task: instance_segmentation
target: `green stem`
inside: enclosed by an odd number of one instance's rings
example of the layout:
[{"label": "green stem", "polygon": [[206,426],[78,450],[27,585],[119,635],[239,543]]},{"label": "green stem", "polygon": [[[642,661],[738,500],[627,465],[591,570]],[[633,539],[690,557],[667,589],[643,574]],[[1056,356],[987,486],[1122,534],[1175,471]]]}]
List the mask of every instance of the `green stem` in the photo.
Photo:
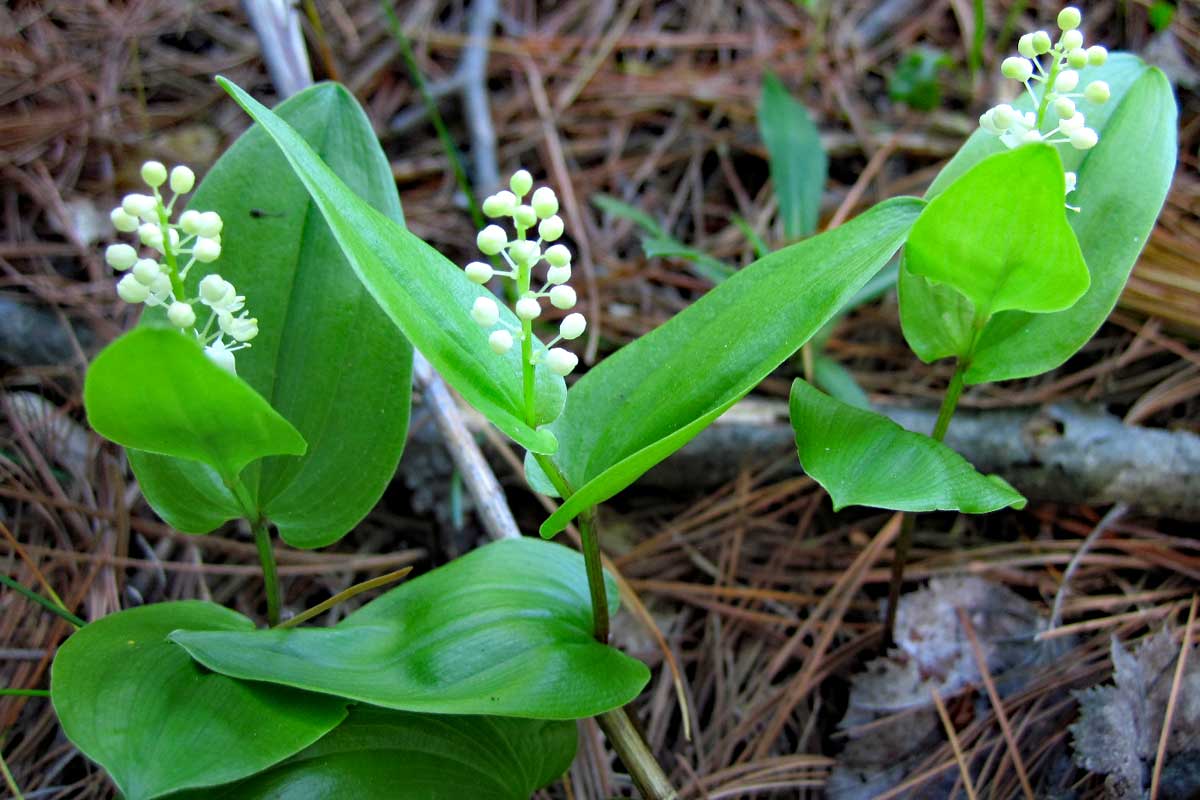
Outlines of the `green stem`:
[{"label": "green stem", "polygon": [[267,600],[268,616],[268,625],[277,626],[280,620],[280,587],[274,554],[272,548],[270,531],[266,520],[260,517],[251,524],[263,572]]},{"label": "green stem", "polygon": [[0,583],[18,592],[31,601],[42,606],[47,610],[57,615],[78,629],[87,625],[85,621],[65,608],[42,596],[6,575],[0,574]]},{"label": "green stem", "polygon": [[286,629],[298,626],[304,622],[317,616],[332,608],[340,603],[366,591],[391,583],[404,577],[412,571],[412,567],[407,567],[361,582],[350,587],[288,620],[275,625],[275,629]]},{"label": "green stem", "polygon": [[1048,107],[1049,99],[1053,89],[1055,81],[1059,73],[1060,69],[1059,60],[1052,49],[1050,56],[1053,60],[1053,64],[1047,77],[1046,81],[1043,85],[1043,93],[1037,111],[1036,127],[1040,130],[1045,117],[1045,113]]},{"label": "green stem", "polygon": [[0,688],[0,696],[13,696],[36,697],[50,697],[49,690],[26,689],[8,688]]},{"label": "green stem", "polygon": [[961,359],[957,362],[955,371],[943,399],[932,435],[932,438],[939,442],[943,440],[964,388],[964,378],[967,367]]},{"label": "green stem", "polygon": [[644,800],[673,800],[679,796],[625,709],[619,708],[599,715],[597,721],[632,778],[638,791]]},{"label": "green stem", "polygon": [[155,198],[158,204],[158,211],[159,225],[162,236],[164,258],[168,268],[168,273],[176,299],[182,301],[186,299],[184,286],[178,270],[176,255],[171,245],[170,238],[170,222],[160,194],[155,188]]},{"label": "green stem", "polygon": [[2,775],[5,783],[13,796],[14,800],[24,800],[24,796],[16,782],[3,756],[2,752],[0,752],[0,775]]}]

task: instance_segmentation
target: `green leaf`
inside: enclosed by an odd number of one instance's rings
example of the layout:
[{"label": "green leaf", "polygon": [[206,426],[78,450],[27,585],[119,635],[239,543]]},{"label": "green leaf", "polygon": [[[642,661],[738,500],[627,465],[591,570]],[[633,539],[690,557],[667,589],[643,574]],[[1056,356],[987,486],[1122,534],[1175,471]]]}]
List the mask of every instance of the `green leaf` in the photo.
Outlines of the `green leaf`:
[{"label": "green leaf", "polygon": [[[275,522],[283,539],[296,547],[325,547],[343,536],[374,506],[394,474],[406,437],[410,398],[412,348],[368,294],[350,268],[300,180],[262,127],[253,125],[213,166],[188,205],[198,210],[218,209],[224,219],[222,258],[213,266],[247,298],[248,309],[260,320],[260,335],[238,357],[238,373],[314,445],[303,458],[268,458],[250,467],[242,478],[255,508]],[[391,171],[370,124],[352,96],[337,84],[322,84],[303,91],[279,106],[276,113],[290,123],[357,195],[399,224],[404,222]],[[202,533],[228,519],[228,503],[200,466],[148,454],[131,454],[131,463],[149,501],[174,527]],[[188,294],[197,295],[199,281],[209,270],[194,268],[187,282]],[[144,320],[162,319],[163,312],[150,310]]]},{"label": "green leaf", "polygon": [[[1078,172],[1078,190],[1068,199],[1083,210],[1068,215],[1091,275],[1091,287],[1075,305],[1064,311],[1047,314],[1007,312],[995,316],[979,336],[973,361],[964,378],[970,384],[1032,376],[1060,366],[1092,337],[1115,305],[1165,199],[1175,169],[1177,110],[1168,82],[1159,70],[1146,66],[1132,54],[1114,53],[1103,67],[1089,67],[1081,72],[1081,81],[1106,80],[1113,95],[1102,107],[1080,101],[1090,126],[1100,131],[1100,143],[1089,151],[1060,150],[1066,169]],[[906,339],[925,362],[954,354],[953,343],[969,335],[970,319],[952,293],[902,269],[900,278],[901,316]],[[936,179],[928,194],[934,196],[981,159],[1005,148],[995,137],[978,130]],[[933,317],[941,316],[950,329],[938,333]],[[1029,100],[1024,97],[1013,105],[1025,109]]]},{"label": "green leaf", "polygon": [[929,437],[907,431],[885,417],[839,402],[799,379],[793,383],[790,401],[791,421],[797,435],[798,454],[804,470],[829,492],[836,511],[853,504],[913,512],[956,510],[968,513],[987,513],[1008,506],[1022,509],[1027,501],[999,476],[982,476],[965,459],[945,445]]},{"label": "green leaf", "polygon": [[[577,747],[576,723],[481,716],[454,716],[419,714],[356,706],[344,723],[312,746],[278,766],[233,785],[220,788],[223,800],[310,800],[321,797],[350,800],[527,800],[536,790],[553,782],[569,768]],[[212,796],[191,792],[177,798],[181,800]]]},{"label": "green leaf", "polygon": [[817,386],[838,400],[851,406],[870,411],[871,405],[868,397],[849,371],[834,359],[824,355],[817,355],[813,360],[813,379]]},{"label": "green leaf", "polygon": [[895,72],[888,80],[888,92],[891,99],[905,103],[912,108],[921,111],[930,111],[940,106],[942,101],[941,74],[943,70],[953,66],[953,61],[943,50],[919,46],[907,52],[900,62]]},{"label": "green leaf", "polygon": [[899,248],[923,204],[912,198],[897,198],[882,204],[842,226],[773,253],[744,268],[662,326],[616,352],[587,373],[571,388],[563,415],[552,426],[561,444],[554,461],[575,493],[540,527],[543,537],[558,533],[578,513],[611,497],[695,436],[789,357],[851,299]]},{"label": "green leaf", "polygon": [[64,732],[87,756],[105,767],[127,800],[141,800],[192,787],[207,787],[240,779],[268,767],[312,744],[346,717],[342,700],[266,684],[243,683],[200,668],[182,648],[166,640],[174,630],[251,631],[254,623],[238,613],[210,603],[186,601],[139,607],[104,617],[75,632],[57,652],[51,670],[51,698]]},{"label": "green leaf", "polygon": [[[646,666],[593,639],[591,608],[582,556],[564,547],[530,538],[494,542],[384,594],[333,627],[237,632],[180,632],[172,637],[207,667],[235,678],[278,683],[401,710],[449,714],[487,714],[547,719],[570,719],[591,716],[622,705],[637,695],[650,677]],[[610,613],[617,610],[617,591],[609,580]]]},{"label": "green leaf", "polygon": [[668,238],[668,233],[653,217],[637,207],[605,194],[597,194],[592,196],[592,203],[602,211],[611,215],[629,220],[637,224],[653,237],[658,238]]},{"label": "green leaf", "polygon": [[1042,313],[1067,309],[1083,295],[1091,280],[1074,234],[1066,219],[1063,171],[1057,152],[1051,145],[1030,144],[985,158],[930,202],[911,230],[905,249],[905,267],[913,274],[956,289],[971,301],[976,320],[985,320],[997,311],[1020,310]]},{"label": "green leaf", "polygon": [[[535,452],[552,453],[557,446],[552,433],[529,426],[524,419],[519,347],[501,357],[494,354],[487,344],[488,332],[472,321],[468,312],[476,298],[489,294],[487,290],[470,282],[462,269],[394,221],[376,211],[347,188],[294,129],[229,81],[218,77],[218,83],[256,120],[277,144],[319,208],[356,275],[392,321],[443,376],[473,406],[518,443]],[[536,370],[538,405],[537,425],[556,417],[565,396],[565,382],[543,365]],[[520,324],[514,314],[501,302],[501,317],[512,327]]]},{"label": "green leaf", "polygon": [[715,284],[720,282],[734,272],[730,266],[700,250],[690,247],[675,239],[651,216],[638,208],[607,195],[597,194],[592,197],[593,204],[610,215],[630,220],[640,226],[646,235],[642,240],[643,251],[647,257],[681,258],[692,262],[695,266],[695,272]]},{"label": "green leaf", "polygon": [[803,105],[792,98],[780,80],[769,72],[764,75],[758,110],[759,131],[768,151],[770,173],[778,200],[786,238],[790,241],[813,234],[818,224],[821,200],[828,173],[827,156],[821,143],[819,131]]},{"label": "green leaf", "polygon": [[101,435],[125,447],[198,461],[211,466],[226,484],[232,483],[247,464],[264,456],[281,454],[302,455],[306,448],[304,438],[259,395],[244,382],[212,363],[194,340],[174,330],[144,327],[127,333],[103,349],[87,371],[83,398],[91,426]]}]

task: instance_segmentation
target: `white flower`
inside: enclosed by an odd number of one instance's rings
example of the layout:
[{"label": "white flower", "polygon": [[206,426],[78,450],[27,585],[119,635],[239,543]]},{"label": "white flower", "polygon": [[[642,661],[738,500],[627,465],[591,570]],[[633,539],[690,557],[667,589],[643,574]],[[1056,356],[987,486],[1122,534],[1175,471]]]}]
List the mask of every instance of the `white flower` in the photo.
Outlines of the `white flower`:
[{"label": "white flower", "polygon": [[158,225],[150,222],[147,222],[140,225],[137,232],[140,242],[144,245],[158,249],[162,244],[162,233]]},{"label": "white flower", "polygon": [[495,225],[490,225],[481,230],[477,237],[477,246],[485,255],[496,255],[508,244],[507,235],[502,227]]},{"label": "white flower", "polygon": [[137,281],[148,287],[153,286],[162,273],[161,265],[155,259],[139,259],[132,268],[131,273]]},{"label": "white flower", "polygon": [[486,216],[494,218],[511,215],[515,210],[518,204],[518,199],[512,192],[506,191],[501,191],[486,198],[481,208]]},{"label": "white flower", "polygon": [[1060,97],[1054,101],[1054,108],[1056,113],[1060,119],[1070,119],[1076,112],[1076,107],[1074,103],[1070,98],[1064,97]]},{"label": "white flower", "polygon": [[1074,91],[1078,84],[1079,80],[1079,75],[1077,71],[1068,69],[1060,73],[1057,77],[1054,84],[1054,91],[1061,93],[1066,93]]},{"label": "white flower", "polygon": [[138,282],[133,275],[127,274],[118,281],[117,288],[117,292],[120,298],[126,302],[131,304],[135,304],[143,302],[149,297],[150,292],[149,288]]},{"label": "white flower", "polygon": [[1049,34],[1045,31],[1040,30],[1033,33],[1033,44],[1036,55],[1043,55],[1050,52],[1052,48],[1052,40]]},{"label": "white flower", "polygon": [[586,330],[586,319],[581,313],[575,312],[564,317],[560,325],[560,336],[566,340],[573,340],[579,337]]},{"label": "white flower", "polygon": [[552,215],[542,220],[538,226],[538,233],[540,238],[547,242],[551,242],[555,241],[561,237],[564,231],[564,223],[560,216]]},{"label": "white flower", "polygon": [[201,302],[209,307],[215,312],[236,313],[244,307],[245,296],[237,295],[236,290],[232,283],[223,279],[220,275],[215,273],[207,276],[201,280],[198,288]]},{"label": "white flower", "polygon": [[547,279],[548,283],[555,285],[563,284],[570,280],[572,271],[569,265],[558,267],[551,267],[547,272]]},{"label": "white flower", "polygon": [[1085,150],[1090,149],[1096,145],[1098,141],[1098,134],[1092,128],[1083,127],[1078,129],[1071,131],[1068,138],[1072,147],[1081,150]]},{"label": "white flower", "polygon": [[177,165],[170,171],[170,180],[169,185],[172,191],[177,194],[185,194],[191,191],[195,183],[195,174],[190,168],[184,165]]},{"label": "white flower", "polygon": [[492,267],[488,263],[477,261],[469,263],[465,269],[466,275],[471,282],[481,285],[487,283],[493,276],[494,272]]},{"label": "white flower", "polygon": [[1083,43],[1084,38],[1082,33],[1076,29],[1064,31],[1060,39],[1060,47],[1069,54],[1072,50],[1080,49]]},{"label": "white flower", "polygon": [[110,219],[114,227],[117,231],[128,233],[136,231],[139,225],[139,221],[137,217],[128,213],[123,208],[118,206],[111,211],[110,215]]},{"label": "white flower", "polygon": [[523,169],[519,169],[511,176],[510,183],[510,187],[517,197],[520,198],[527,194],[532,186],[533,181],[530,173]]},{"label": "white flower", "polygon": [[193,235],[198,235],[200,227],[200,212],[190,209],[182,213],[179,219],[179,226],[186,234]]},{"label": "white flower", "polygon": [[1008,78],[1022,82],[1027,81],[1032,75],[1034,70],[1032,62],[1029,59],[1017,56],[1013,56],[1005,59],[1002,63],[1001,70],[1003,75]]},{"label": "white flower", "polygon": [[190,328],[195,324],[196,318],[195,312],[191,305],[185,302],[179,301],[175,301],[168,307],[167,314],[169,321],[175,326],[181,328]]},{"label": "white flower", "polygon": [[550,349],[546,357],[546,366],[555,374],[564,377],[572,372],[578,363],[578,357],[573,353],[564,349],[555,347]]},{"label": "white flower", "polygon": [[152,187],[156,188],[162,185],[167,179],[167,172],[165,167],[161,162],[155,161],[146,161],[141,168],[141,175],[146,184]]},{"label": "white flower", "polygon": [[541,312],[541,307],[539,301],[533,297],[524,297],[517,301],[515,308],[516,314],[520,319],[528,321],[537,318]]},{"label": "white flower", "polygon": [[496,330],[489,337],[489,346],[496,354],[501,355],[507,352],[512,348],[514,341],[512,335],[506,330]]},{"label": "white flower", "polygon": [[536,263],[541,256],[540,248],[535,241],[521,240],[511,243],[509,252],[515,263],[521,266],[529,266]]},{"label": "white flower", "polygon": [[228,348],[222,339],[218,338],[211,344],[205,347],[205,354],[212,362],[229,373],[236,376],[236,368],[234,352]]},{"label": "white flower", "polygon": [[116,270],[123,271],[128,269],[134,265],[137,260],[137,251],[130,245],[121,243],[110,245],[106,248],[105,255],[105,259],[108,264]]},{"label": "white flower", "polygon": [[558,200],[554,191],[548,187],[541,187],[533,193],[531,204],[532,208],[539,219],[546,219],[556,214],[559,208]]},{"label": "white flower", "polygon": [[528,205],[519,205],[512,214],[515,223],[519,229],[527,229],[532,227],[538,222],[538,216],[532,207]]},{"label": "white flower", "polygon": [[563,267],[571,264],[571,254],[568,248],[564,245],[556,244],[547,249],[544,256],[547,262],[553,267]]},{"label": "white flower", "polygon": [[217,240],[201,236],[197,240],[193,249],[193,254],[197,261],[204,263],[210,263],[218,258],[221,253],[221,245]]},{"label": "white flower", "polygon": [[1106,48],[1100,45],[1094,45],[1087,48],[1088,62],[1089,66],[1101,66],[1107,61],[1108,52]]},{"label": "white flower", "polygon": [[1028,33],[1021,36],[1018,41],[1018,51],[1020,55],[1028,59],[1032,59],[1039,55],[1034,43],[1034,33]]},{"label": "white flower", "polygon": [[212,239],[219,236],[223,228],[223,220],[217,212],[213,211],[207,211],[201,213],[197,219],[196,228],[196,233],[200,236]]},{"label": "white flower", "polygon": [[1077,70],[1086,67],[1089,61],[1087,53],[1081,46],[1072,50],[1067,53],[1067,62],[1070,67]]},{"label": "white flower", "polygon": [[149,287],[150,292],[148,297],[144,302],[149,306],[154,306],[159,305],[169,299],[172,293],[172,287],[170,277],[164,271],[157,276]]},{"label": "white flower", "polygon": [[1084,127],[1086,120],[1082,113],[1076,112],[1073,116],[1060,120],[1059,127],[1065,133],[1070,134],[1070,132],[1078,130]]},{"label": "white flower", "polygon": [[1091,102],[1097,104],[1102,104],[1108,101],[1110,97],[1110,87],[1105,81],[1097,80],[1089,83],[1084,91],[1085,98]]},{"label": "white flower", "polygon": [[559,285],[550,290],[550,298],[551,304],[560,309],[567,310],[573,308],[577,301],[576,291],[571,287],[567,285]]},{"label": "white flower", "polygon": [[1068,6],[1060,11],[1057,18],[1057,23],[1060,29],[1064,31],[1070,31],[1078,28],[1081,23],[1081,13],[1077,7]]},{"label": "white flower", "polygon": [[496,324],[499,319],[499,309],[495,300],[490,297],[480,297],[475,300],[470,313],[473,320],[482,327],[490,327]]},{"label": "white flower", "polygon": [[1077,186],[1077,173],[1072,171],[1064,172],[1065,186],[1065,194],[1069,194],[1075,191]]},{"label": "white flower", "polygon": [[158,202],[154,197],[142,194],[131,194],[125,196],[122,201],[122,209],[130,215],[147,220],[153,220],[157,219]]},{"label": "white flower", "polygon": [[218,324],[223,332],[240,342],[250,341],[258,335],[258,322],[256,318],[248,318],[245,312],[236,318],[229,312],[219,312],[218,317]]}]

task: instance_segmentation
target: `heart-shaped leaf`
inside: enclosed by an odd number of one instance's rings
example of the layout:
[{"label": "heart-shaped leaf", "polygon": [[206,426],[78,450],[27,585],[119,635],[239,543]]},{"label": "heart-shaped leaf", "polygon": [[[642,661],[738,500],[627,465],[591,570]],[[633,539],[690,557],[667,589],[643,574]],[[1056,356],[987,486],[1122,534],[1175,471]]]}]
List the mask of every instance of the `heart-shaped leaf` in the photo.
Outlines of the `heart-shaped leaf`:
[{"label": "heart-shaped leaf", "polygon": [[[1067,310],[1042,315],[1013,311],[995,315],[980,334],[965,379],[970,384],[1032,376],[1057,367],[1087,342],[1111,312],[1157,217],[1173,177],[1176,154],[1177,109],[1169,85],[1162,73],[1129,53],[1113,53],[1103,67],[1089,67],[1081,73],[1082,81],[1105,80],[1111,88],[1111,100],[1100,106],[1080,101],[1089,125],[1100,133],[1099,145],[1087,151],[1059,150],[1066,169],[1077,172],[1079,189],[1067,199],[1082,210],[1068,216],[1090,272],[1092,284],[1080,300]],[[961,352],[961,343],[970,337],[972,316],[963,298],[947,287],[937,286],[903,268],[900,275],[901,317],[906,338],[922,360],[931,361]],[[978,130],[937,177],[927,196],[935,197],[980,160],[1005,148],[993,135]],[[1013,106],[1028,111],[1029,99],[1023,96]]]},{"label": "heart-shaped leaf", "polygon": [[923,204],[914,198],[897,198],[881,204],[842,226],[770,254],[745,267],[663,325],[608,357],[571,387],[563,415],[551,425],[561,445],[553,460],[575,492],[541,527],[543,537],[557,534],[578,513],[611,497],[698,434],[804,344],[882,268],[901,245]]},{"label": "heart-shaped leaf", "polygon": [[1063,168],[1054,147],[1044,144],[1029,144],[983,159],[932,200],[915,223],[905,246],[905,267],[911,273],[954,288],[967,297],[980,324],[998,311],[1019,310],[1042,313],[1070,308],[1089,287],[1089,274],[1074,233],[1066,220]]},{"label": "heart-shaped leaf", "polygon": [[803,105],[795,100],[776,76],[769,72],[764,77],[758,106],[758,128],[769,154],[769,166],[786,238],[790,241],[812,234],[817,228],[821,200],[828,173],[827,157],[821,142],[819,131]]},{"label": "heart-shaped leaf", "polygon": [[65,734],[90,758],[103,765],[127,800],[144,800],[188,788],[216,786],[254,774],[311,745],[345,718],[345,703],[339,699],[268,684],[244,683],[203,669],[166,637],[174,630],[251,631],[254,623],[240,614],[210,603],[186,601],[139,607],[107,616],[80,629],[58,650],[51,669],[51,699]]},{"label": "heart-shaped leaf", "polygon": [[[414,235],[364,202],[338,178],[294,129],[231,82],[219,77],[218,82],[256,120],[277,144],[321,212],[362,284],[395,324],[453,387],[472,405],[509,436],[533,452],[550,453],[557,447],[552,433],[533,428],[524,419],[519,347],[500,357],[492,352],[488,344],[488,333],[471,319],[468,312],[477,298],[491,293],[467,279],[465,272]],[[536,371],[538,402],[537,425],[557,417],[565,397],[565,382],[544,366],[544,358]],[[511,327],[520,324],[514,314],[501,302],[501,319]],[[546,350],[539,341],[534,348]]]},{"label": "heart-shaped leaf", "polygon": [[[217,209],[224,219],[222,256],[212,267],[237,287],[261,325],[252,348],[238,353],[238,374],[299,429],[313,446],[303,458],[268,458],[250,465],[242,477],[254,514],[269,516],[287,542],[298,547],[324,547],[344,535],[374,506],[395,471],[408,427],[412,348],[358,281],[302,184],[266,132],[254,125],[226,152],[207,175],[188,205],[200,211]],[[358,196],[399,225],[404,221],[390,168],[368,120],[352,96],[337,84],[320,84],[294,96],[276,109]],[[131,463],[149,502],[174,528],[204,533],[233,516],[226,492],[201,465],[145,453],[130,453]],[[204,265],[191,271],[186,289],[195,296]],[[161,320],[163,312],[151,308],[143,322]]]},{"label": "heart-shaped leaf", "polygon": [[[564,547],[531,538],[494,542],[386,593],[332,627],[236,632],[178,632],[171,637],[207,667],[235,678],[274,682],[402,710],[450,714],[487,714],[548,719],[570,719],[591,716],[622,705],[637,695],[650,677],[646,666],[593,639],[591,606],[582,556]],[[611,614],[618,603],[615,585],[607,577]]]},{"label": "heart-shaped leaf", "polygon": [[174,330],[145,327],[129,332],[106,347],[94,360],[85,378],[84,401],[90,424],[101,435],[125,447],[201,462],[210,466],[228,486],[249,462],[265,456],[279,454],[302,455],[307,447],[299,432],[243,381],[210,362],[196,341]]},{"label": "heart-shaped leaf", "polygon": [[796,432],[799,458],[804,470],[829,492],[836,511],[853,504],[905,511],[959,510],[968,513],[986,513],[1010,506],[1022,509],[1027,501],[1000,477],[980,475],[961,455],[930,437],[907,431],[883,416],[848,405],[822,393],[802,380],[794,381],[790,399],[791,422]]},{"label": "heart-shaped leaf", "polygon": [[[367,707],[354,707],[344,723],[313,745],[287,761],[260,774],[219,790],[222,800],[311,800],[318,797],[356,800],[527,800],[533,792],[554,781],[569,768],[577,746],[576,724],[571,722],[493,717],[418,714]],[[213,795],[198,792],[182,794],[177,800],[195,800]]]}]

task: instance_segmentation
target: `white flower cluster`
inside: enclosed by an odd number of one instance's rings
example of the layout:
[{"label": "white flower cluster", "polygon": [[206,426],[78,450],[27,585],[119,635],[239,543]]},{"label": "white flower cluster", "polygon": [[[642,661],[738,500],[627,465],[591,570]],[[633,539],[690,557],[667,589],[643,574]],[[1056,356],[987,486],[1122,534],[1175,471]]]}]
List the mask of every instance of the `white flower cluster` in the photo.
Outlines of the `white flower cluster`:
[{"label": "white flower cluster", "polygon": [[[185,165],[176,166],[168,172],[161,162],[149,161],[141,167],[141,176],[154,194],[131,194],[124,197],[120,206],[112,210],[110,217],[115,228],[120,232],[135,233],[141,245],[157,252],[156,257],[140,257],[136,247],[122,243],[107,246],[105,256],[107,263],[118,271],[127,273],[117,283],[117,294],[129,304],[164,305],[169,322],[178,328],[192,331],[204,347],[206,356],[231,373],[236,374],[234,352],[250,346],[249,341],[259,334],[257,320],[244,311],[245,296],[238,295],[232,284],[215,274],[208,275],[199,282],[199,295],[194,298],[184,297],[183,282],[196,263],[211,263],[220,256],[223,221],[217,212],[188,210],[181,214],[177,223],[169,221],[178,198],[192,191],[195,184],[195,173]],[[197,301],[212,311],[203,329],[196,329],[197,316],[194,306]],[[166,183],[173,196],[165,203],[160,189]]]},{"label": "white flower cluster", "polygon": [[[999,138],[1010,149],[1026,142],[1067,143],[1080,151],[1095,147],[1099,137],[1095,130],[1086,126],[1086,118],[1075,102],[1079,99],[1095,104],[1104,104],[1110,97],[1110,88],[1104,80],[1092,80],[1080,93],[1080,70],[1086,67],[1103,65],[1107,59],[1108,51],[1099,44],[1084,48],[1084,37],[1079,28],[1083,17],[1076,7],[1066,7],[1058,14],[1057,23],[1061,33],[1056,44],[1045,30],[1026,34],[1018,40],[1018,54],[1002,61],[1001,71],[1004,76],[1022,83],[1032,100],[1035,111],[1021,112],[1004,103],[990,109],[980,117],[980,127]],[[1058,120],[1057,126],[1043,133],[1046,111],[1052,108]],[[1067,172],[1067,193],[1074,191],[1075,175]],[[1043,84],[1041,97],[1033,86],[1034,82]],[[1048,68],[1040,59],[1048,54]]]},{"label": "white flower cluster", "polygon": [[[555,308],[568,311],[577,304],[576,290],[566,284],[571,278],[571,252],[564,244],[552,244],[543,251],[543,245],[554,242],[562,236],[565,224],[558,215],[559,203],[554,191],[547,187],[538,188],[525,204],[522,199],[531,191],[533,181],[529,172],[522,169],[514,173],[510,180],[511,191],[505,190],[487,197],[482,206],[485,214],[492,218],[510,217],[517,234],[517,238],[510,241],[504,228],[495,224],[488,225],[478,234],[477,245],[485,255],[502,257],[511,269],[497,272],[489,263],[478,261],[466,265],[465,272],[472,282],[483,285],[496,275],[516,280],[519,294],[514,310],[522,325],[512,328],[501,320],[498,303],[491,297],[477,298],[470,312],[473,319],[484,328],[501,327],[489,335],[490,348],[497,354],[505,354],[518,340],[524,345],[532,335],[531,324],[542,312],[541,300],[546,297]],[[565,315],[559,326],[559,334],[549,342],[545,360],[547,367],[557,375],[566,376],[578,365],[578,357],[567,349],[552,346],[561,340],[575,340],[585,331],[586,321],[582,314],[575,312]],[[547,264],[546,279],[540,290],[532,290],[532,271],[542,260]],[[531,365],[538,356],[530,347],[523,347],[523,353],[531,353]],[[527,232],[536,227],[538,237],[535,241],[527,238]]]}]

